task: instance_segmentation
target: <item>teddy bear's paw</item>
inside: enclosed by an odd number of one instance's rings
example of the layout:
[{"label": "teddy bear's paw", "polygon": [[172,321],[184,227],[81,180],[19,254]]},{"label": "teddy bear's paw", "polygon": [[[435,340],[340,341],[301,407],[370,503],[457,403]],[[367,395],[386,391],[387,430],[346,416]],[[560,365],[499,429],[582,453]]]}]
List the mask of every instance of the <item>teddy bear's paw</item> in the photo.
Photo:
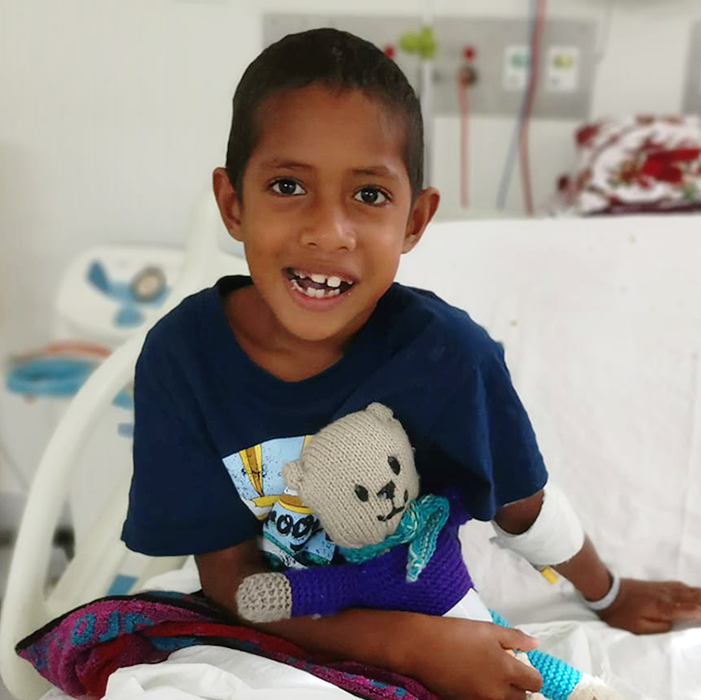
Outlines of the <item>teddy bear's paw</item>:
[{"label": "teddy bear's paw", "polygon": [[255,574],[244,578],[237,591],[236,598],[239,615],[244,619],[256,623],[265,623],[290,618],[292,609],[292,599],[291,588],[288,580],[283,573],[269,573]]},{"label": "teddy bear's paw", "polygon": [[598,678],[583,674],[581,678],[567,700],[624,700],[620,693],[608,685],[602,680]]}]

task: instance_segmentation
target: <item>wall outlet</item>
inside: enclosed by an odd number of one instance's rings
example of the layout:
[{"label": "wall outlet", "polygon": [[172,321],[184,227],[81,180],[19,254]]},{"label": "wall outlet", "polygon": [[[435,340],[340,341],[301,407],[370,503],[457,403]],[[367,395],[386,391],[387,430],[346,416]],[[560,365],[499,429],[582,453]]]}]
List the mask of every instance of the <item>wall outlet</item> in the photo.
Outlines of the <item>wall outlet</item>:
[{"label": "wall outlet", "polygon": [[[470,90],[470,110],[472,114],[512,116],[519,113],[530,74],[530,23],[524,19],[461,17],[439,17],[434,21],[438,48],[435,61],[437,78],[447,76],[446,80],[437,80],[435,87],[435,109],[438,114],[457,114],[459,105],[456,80],[449,80],[459,69],[465,44],[475,46],[476,56],[474,67],[480,79]],[[588,119],[593,84],[597,25],[595,21],[548,19],[543,28],[538,69],[538,79],[532,114],[534,118],[563,119],[581,121]],[[547,88],[548,65],[551,47],[566,47],[577,52],[577,74],[574,88],[555,92]]]},{"label": "wall outlet", "polygon": [[528,82],[530,63],[530,48],[526,45],[506,46],[504,58],[503,89],[506,91],[514,91],[521,92],[526,89]]},{"label": "wall outlet", "polygon": [[574,47],[551,46],[548,52],[547,61],[547,72],[545,78],[545,85],[547,90],[553,92],[564,92],[571,93],[577,90],[579,82],[580,50]]},{"label": "wall outlet", "polygon": [[684,114],[697,114],[701,113],[701,20],[692,26],[686,75],[686,84],[683,108]]}]

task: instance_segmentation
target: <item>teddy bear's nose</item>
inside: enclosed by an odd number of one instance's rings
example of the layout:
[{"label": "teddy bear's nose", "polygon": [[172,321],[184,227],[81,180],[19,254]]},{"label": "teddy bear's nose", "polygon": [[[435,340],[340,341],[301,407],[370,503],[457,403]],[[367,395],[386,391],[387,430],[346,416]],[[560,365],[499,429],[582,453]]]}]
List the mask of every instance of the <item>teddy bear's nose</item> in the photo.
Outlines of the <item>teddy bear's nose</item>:
[{"label": "teddy bear's nose", "polygon": [[381,499],[388,499],[393,501],[396,488],[394,481],[390,481],[389,483],[384,486],[381,490],[377,492],[377,496]]}]

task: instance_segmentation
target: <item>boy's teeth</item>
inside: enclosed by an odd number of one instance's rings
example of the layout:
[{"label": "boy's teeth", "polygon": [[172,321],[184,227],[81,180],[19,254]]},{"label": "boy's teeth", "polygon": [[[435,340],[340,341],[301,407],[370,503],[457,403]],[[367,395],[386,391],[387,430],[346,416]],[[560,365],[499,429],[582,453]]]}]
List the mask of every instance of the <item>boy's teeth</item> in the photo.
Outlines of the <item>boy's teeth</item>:
[{"label": "boy's teeth", "polygon": [[311,298],[327,298],[339,295],[340,293],[340,289],[317,289],[309,287],[305,288],[300,285],[296,280],[292,280],[292,285],[300,292]]},{"label": "boy's teeth", "polygon": [[341,278],[337,276],[329,276],[318,273],[309,274],[301,270],[292,269],[292,274],[297,278],[302,280],[309,279],[318,284],[324,284],[333,289],[337,289],[341,286],[342,282]]}]

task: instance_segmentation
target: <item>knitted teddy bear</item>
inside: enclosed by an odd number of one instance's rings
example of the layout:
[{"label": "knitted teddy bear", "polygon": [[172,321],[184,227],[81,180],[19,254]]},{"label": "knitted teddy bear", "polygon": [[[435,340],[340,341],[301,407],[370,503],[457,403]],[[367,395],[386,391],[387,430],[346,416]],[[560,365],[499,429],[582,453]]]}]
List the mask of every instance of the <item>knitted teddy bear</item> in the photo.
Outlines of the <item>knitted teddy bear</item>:
[{"label": "knitted teddy bear", "polygon": [[[261,624],[294,616],[334,614],[351,607],[401,610],[506,623],[494,613],[490,613],[477,594],[462,557],[457,528],[470,518],[460,498],[452,496],[419,495],[419,480],[409,439],[402,426],[386,406],[374,402],[364,410],[346,416],[325,427],[308,442],[300,458],[283,466],[283,480],[288,490],[314,512],[329,539],[337,546],[346,563],[250,575],[243,580],[236,594],[240,617]],[[599,679],[583,674],[552,656],[536,651],[527,653],[528,660],[543,676],[543,696],[556,700],[619,700],[620,696]]]}]

